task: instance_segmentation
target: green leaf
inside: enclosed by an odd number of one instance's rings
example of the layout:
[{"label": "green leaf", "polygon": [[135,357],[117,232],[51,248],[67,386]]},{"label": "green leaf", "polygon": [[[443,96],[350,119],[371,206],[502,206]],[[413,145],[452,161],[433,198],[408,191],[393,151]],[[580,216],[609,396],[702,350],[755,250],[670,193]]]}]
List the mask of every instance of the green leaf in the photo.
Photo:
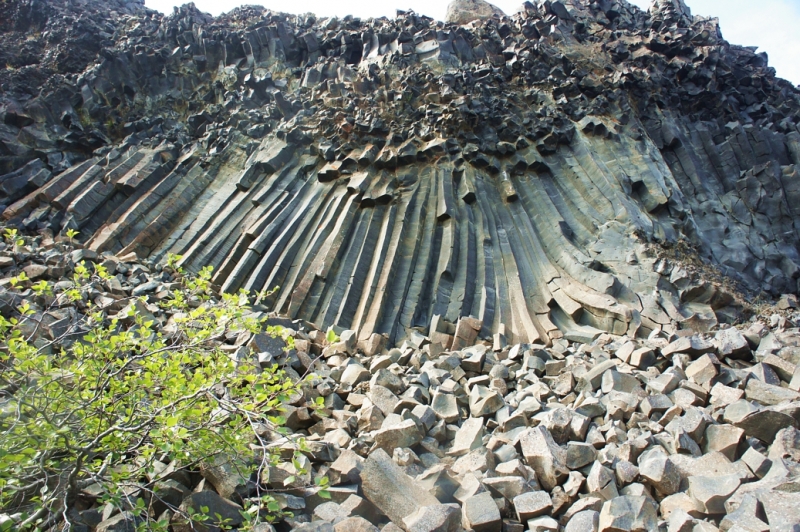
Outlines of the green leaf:
[{"label": "green leaf", "polygon": [[319,496],[324,499],[330,499],[331,497],[331,495],[329,491],[327,490],[320,490],[318,493]]},{"label": "green leaf", "polygon": [[333,329],[329,329],[326,335],[326,339],[329,344],[332,344],[338,342],[339,338]]}]

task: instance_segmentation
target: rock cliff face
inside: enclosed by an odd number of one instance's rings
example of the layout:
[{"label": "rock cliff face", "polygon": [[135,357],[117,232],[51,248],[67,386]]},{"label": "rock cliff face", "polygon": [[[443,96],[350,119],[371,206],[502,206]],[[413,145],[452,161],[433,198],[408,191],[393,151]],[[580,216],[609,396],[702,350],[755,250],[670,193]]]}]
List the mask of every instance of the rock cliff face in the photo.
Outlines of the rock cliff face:
[{"label": "rock cliff face", "polygon": [[259,297],[261,305],[324,328],[333,325],[357,331],[363,347],[398,342],[416,328],[449,347],[470,344],[478,337],[517,342],[589,341],[604,331],[640,337],[689,327],[702,330],[736,317],[735,301],[727,291],[668,257],[670,248],[692,246],[698,257],[746,291],[777,294],[797,291],[800,194],[800,90],[776,76],[765,55],[724,41],[716,20],[692,16],[681,0],[657,0],[647,13],[621,0],[572,0],[525,3],[520,13],[456,25],[401,11],[394,20],[320,19],[246,7],[214,19],[188,4],[167,17],[145,8],[142,1],[10,0],[0,5],[1,51],[8,65],[0,73],[0,200],[5,220],[33,231],[77,229],[89,249],[160,259],[174,252],[190,270],[211,264],[224,291],[279,289]]}]

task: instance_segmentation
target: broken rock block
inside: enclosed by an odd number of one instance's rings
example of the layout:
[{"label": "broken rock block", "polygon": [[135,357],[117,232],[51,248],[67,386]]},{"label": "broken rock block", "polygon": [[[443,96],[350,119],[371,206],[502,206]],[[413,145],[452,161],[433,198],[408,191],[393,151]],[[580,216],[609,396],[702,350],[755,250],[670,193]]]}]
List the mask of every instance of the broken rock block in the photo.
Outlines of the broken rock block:
[{"label": "broken rock block", "polygon": [[426,490],[433,495],[440,501],[444,503],[449,503],[455,501],[454,495],[461,486],[456,478],[451,474],[449,466],[440,463],[431,467],[419,475],[416,480],[420,488]]},{"label": "broken rock block", "polygon": [[731,327],[717,332],[714,339],[717,346],[717,354],[722,358],[742,358],[750,355],[750,347],[748,342],[744,335],[737,329]]},{"label": "broken rock block", "polygon": [[481,446],[482,440],[485,433],[484,428],[484,423],[482,418],[468,418],[457,431],[451,448],[447,454],[453,456],[462,456]]},{"label": "broken rock block", "polygon": [[[175,532],[213,532],[220,529],[217,525],[223,520],[228,525],[235,527],[242,523],[242,507],[224,498],[212,491],[200,491],[190,495],[183,500],[179,508],[180,512],[176,512],[172,517],[171,526]],[[190,512],[205,514],[209,518],[198,526],[196,522],[191,522],[185,517]]]},{"label": "broken rock block", "polygon": [[770,526],[765,522],[766,518],[763,506],[759,500],[750,493],[744,497],[736,510],[727,514],[720,522],[720,530],[724,531],[735,530],[744,530],[752,532],[769,532]]},{"label": "broken rock block", "polygon": [[493,414],[502,408],[505,404],[503,398],[496,390],[492,390],[486,387],[478,385],[474,385],[471,390],[469,404],[472,417],[481,417]]},{"label": "broken rock block", "polygon": [[744,430],[729,424],[720,424],[718,425],[709,425],[706,429],[705,437],[706,443],[704,448],[705,452],[710,452],[719,451],[732,461],[736,460],[737,450],[744,436]]},{"label": "broken rock block", "polygon": [[602,500],[609,500],[619,495],[614,474],[610,469],[602,465],[599,461],[595,461],[586,478],[586,487],[589,492],[589,497],[596,497]]},{"label": "broken rock block", "polygon": [[744,430],[746,435],[768,443],[772,442],[779,431],[785,428],[797,426],[797,422],[793,417],[785,413],[769,409],[763,409],[743,399],[727,407],[725,411],[726,419],[732,411],[731,423]]},{"label": "broken rock block", "polygon": [[718,372],[719,361],[713,354],[706,354],[696,360],[686,368],[686,375],[694,382],[701,385],[707,383],[717,376]]},{"label": "broken rock block", "polygon": [[452,342],[451,349],[455,351],[474,345],[483,324],[481,320],[469,317],[461,317],[457,323],[454,337]]},{"label": "broken rock block", "polygon": [[638,464],[639,470],[641,477],[656,489],[660,493],[667,495],[675,493],[680,488],[680,474],[677,468],[671,459],[661,447],[657,447],[644,453],[639,457]]},{"label": "broken rock block", "polygon": [[414,446],[423,439],[423,435],[414,420],[408,419],[397,424],[377,430],[373,435],[376,443],[383,450],[390,452],[397,448],[406,448]]},{"label": "broken rock block", "polygon": [[777,385],[765,383],[760,380],[751,378],[747,381],[747,385],[745,389],[745,396],[748,400],[757,402],[763,405],[776,405],[785,401],[787,402],[800,400],[800,393]]},{"label": "broken rock block", "polygon": [[497,505],[489,492],[482,492],[466,500],[463,505],[462,510],[462,526],[467,529],[471,529],[475,532],[493,532],[499,530],[501,525],[501,515]]},{"label": "broken rock block", "polygon": [[715,348],[713,344],[702,339],[696,335],[679,338],[660,350],[663,357],[670,357],[674,354],[679,353],[685,353],[695,358],[705,353],[713,352]]},{"label": "broken rock block", "polygon": [[531,519],[548,513],[553,508],[552,500],[549,494],[544,491],[535,491],[519,495],[513,499],[513,504],[516,512],[517,518],[520,522],[525,522]]},{"label": "broken rock block", "polygon": [[377,449],[371,453],[366,460],[361,474],[364,497],[370,501],[394,523],[399,526],[404,526],[404,519],[410,515],[417,512],[420,507],[440,505],[438,500],[428,492],[419,488],[418,484],[399,467],[383,449]]},{"label": "broken rock block", "polygon": [[253,467],[243,460],[224,454],[219,454],[201,464],[201,473],[206,480],[211,483],[219,494],[227,499],[242,501],[256,485],[249,479]]},{"label": "broken rock block", "polygon": [[431,402],[431,407],[435,413],[437,418],[442,419],[447,423],[453,423],[459,419],[460,415],[455,395],[437,390],[433,394]]},{"label": "broken rock block", "polygon": [[741,482],[740,478],[736,475],[726,475],[716,477],[692,476],[688,478],[689,488],[688,493],[696,502],[696,509],[706,515],[726,514],[725,503],[737,489]]},{"label": "broken rock block", "polygon": [[658,529],[657,505],[650,497],[642,496],[620,496],[604,503],[599,516],[598,531],[603,532],[615,532],[619,531],[634,532],[649,532]]},{"label": "broken rock block", "polygon": [[337,522],[333,527],[333,532],[380,532],[380,529],[379,529],[367,520],[358,516],[352,516]]},{"label": "broken rock block", "polygon": [[404,519],[404,524],[406,532],[457,532],[462,522],[461,508],[456,504],[441,504],[437,505],[424,507]]},{"label": "broken rock block", "polygon": [[759,478],[764,478],[772,466],[772,461],[754,448],[748,447],[746,451],[742,455],[741,459],[754,474]]},{"label": "broken rock block", "polygon": [[599,525],[599,520],[600,512],[593,510],[584,510],[573,515],[569,520],[564,528],[564,532],[597,532]]},{"label": "broken rock block", "polygon": [[565,480],[569,473],[566,463],[566,452],[555,442],[550,433],[545,427],[541,427],[529,428],[519,438],[522,453],[527,463],[536,473],[537,479],[545,490],[551,490]]},{"label": "broken rock block", "polygon": [[540,517],[534,518],[527,521],[528,529],[531,532],[557,532],[559,529],[559,525],[557,521],[551,517],[547,516],[542,516]]}]

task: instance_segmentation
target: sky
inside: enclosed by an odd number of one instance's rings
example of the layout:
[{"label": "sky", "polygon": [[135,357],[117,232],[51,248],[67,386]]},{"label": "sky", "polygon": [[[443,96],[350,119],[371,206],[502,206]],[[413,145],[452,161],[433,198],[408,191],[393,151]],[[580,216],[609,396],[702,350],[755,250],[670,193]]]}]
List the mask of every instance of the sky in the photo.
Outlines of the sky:
[{"label": "sky", "polygon": [[[768,52],[770,66],[776,68],[778,75],[800,85],[800,19],[800,0],[685,0],[694,15],[718,17],[724,38],[734,44],[759,47],[759,52]],[[312,12],[319,16],[343,16],[350,14],[363,18],[384,16],[393,17],[397,8],[408,9],[440,20],[444,18],[449,0],[194,0],[196,6],[203,11],[216,15],[229,11],[242,4],[262,4],[276,11],[295,13]],[[174,6],[183,4],[186,0],[145,0],[146,6],[170,14]],[[509,14],[515,13],[523,0],[497,0],[493,3]],[[628,0],[645,9],[650,5],[650,0]]]}]

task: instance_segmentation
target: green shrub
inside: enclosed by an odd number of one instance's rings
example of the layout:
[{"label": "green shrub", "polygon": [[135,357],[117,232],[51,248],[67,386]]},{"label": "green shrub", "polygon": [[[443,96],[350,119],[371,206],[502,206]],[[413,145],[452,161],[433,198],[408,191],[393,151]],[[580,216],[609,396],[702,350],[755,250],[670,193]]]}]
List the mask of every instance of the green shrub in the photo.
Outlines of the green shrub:
[{"label": "green shrub", "polygon": [[[269,450],[270,441],[284,433],[281,407],[291,395],[301,393],[300,386],[276,366],[263,370],[254,361],[237,360],[221,340],[233,332],[261,332],[263,324],[249,317],[244,295],[223,295],[218,302],[210,302],[210,267],[194,278],[184,277],[184,286],[161,305],[173,315],[175,326],[160,330],[142,310],[143,303],[131,298],[128,315],[110,319],[83,296],[79,287],[101,282],[109,276],[98,264],[92,273],[83,263],[75,267],[75,288],[53,296],[51,284],[43,280],[33,285],[23,277],[15,279],[14,286],[26,284],[53,307],[74,305],[81,301],[90,307],[77,335],[74,326],[52,342],[32,342],[22,331],[30,331],[36,316],[28,304],[21,305],[13,317],[0,318],[0,442],[0,508],[7,514],[15,514],[13,528],[44,528],[69,519],[81,491],[89,488],[104,500],[140,514],[145,529],[165,529],[167,524],[147,515],[146,502],[157,496],[148,477],[159,461],[195,471],[201,462],[220,456],[253,457],[253,471],[281,462],[278,452]],[[244,512],[249,525],[281,516],[280,507],[259,485]],[[296,458],[304,443],[296,441]],[[7,235],[13,243],[17,235]]]}]

